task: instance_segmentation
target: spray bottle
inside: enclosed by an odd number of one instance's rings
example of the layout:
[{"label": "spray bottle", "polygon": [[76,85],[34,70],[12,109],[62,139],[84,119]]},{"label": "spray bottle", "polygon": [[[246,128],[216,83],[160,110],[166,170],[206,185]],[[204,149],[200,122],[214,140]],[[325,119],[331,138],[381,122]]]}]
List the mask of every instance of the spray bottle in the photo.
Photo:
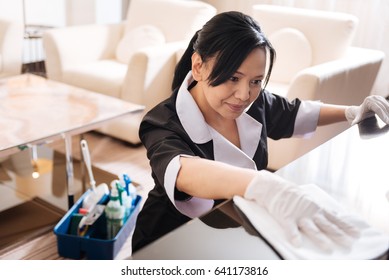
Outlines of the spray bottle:
[{"label": "spray bottle", "polygon": [[121,176],[120,180],[122,183],[126,191],[128,196],[132,202],[132,204],[131,208],[132,210],[135,206],[137,194],[137,191],[131,179],[126,173],[122,173]]}]

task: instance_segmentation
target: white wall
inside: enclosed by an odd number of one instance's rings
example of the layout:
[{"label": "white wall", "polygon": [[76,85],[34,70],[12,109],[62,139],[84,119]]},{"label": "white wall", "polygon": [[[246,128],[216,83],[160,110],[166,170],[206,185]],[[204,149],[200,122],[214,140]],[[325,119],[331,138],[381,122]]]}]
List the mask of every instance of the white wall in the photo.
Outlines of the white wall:
[{"label": "white wall", "polygon": [[[31,25],[40,25],[57,27],[66,26],[66,21],[65,4],[66,0],[24,0],[25,6],[25,16],[26,24]],[[12,1],[14,0],[7,0]],[[81,0],[79,1],[85,1]]]},{"label": "white wall", "polygon": [[129,0],[0,0],[0,18],[8,19],[23,22],[23,2],[24,6],[26,24],[35,25],[43,25],[57,27],[72,25],[99,23],[113,23],[121,21],[126,11],[122,11],[127,7]]},{"label": "white wall", "polygon": [[116,23],[122,20],[122,0],[97,0],[96,3],[96,13],[95,11],[96,18],[96,22],[103,23]]},{"label": "white wall", "polygon": [[[121,21],[126,13],[128,5],[130,0],[0,0],[0,18],[17,21],[27,25],[54,27],[62,27],[72,25],[92,24],[97,23],[103,24],[108,23],[116,23]],[[44,60],[44,53],[41,39],[25,39],[23,53],[23,63],[27,63]],[[36,27],[30,27],[25,29],[31,33],[35,32]]]},{"label": "white wall", "polygon": [[0,0],[0,18],[19,21],[23,23],[24,21],[23,10],[25,15],[26,24],[34,24],[53,26],[65,26],[65,9],[64,9],[66,0]]},{"label": "white wall", "polygon": [[23,21],[22,2],[22,0],[0,0],[0,18],[8,20],[15,20],[21,22]]},{"label": "white wall", "polygon": [[67,16],[66,21],[67,25],[74,25],[87,24],[98,23],[102,24],[109,23],[116,23],[122,21],[122,4],[123,0],[66,0],[66,12]]}]

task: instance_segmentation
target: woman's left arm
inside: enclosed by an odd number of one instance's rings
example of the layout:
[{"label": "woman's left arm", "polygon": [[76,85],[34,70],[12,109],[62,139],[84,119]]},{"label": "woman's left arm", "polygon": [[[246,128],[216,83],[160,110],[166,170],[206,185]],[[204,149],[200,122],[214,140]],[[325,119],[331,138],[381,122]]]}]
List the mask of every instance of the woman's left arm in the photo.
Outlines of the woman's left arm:
[{"label": "woman's left arm", "polygon": [[348,107],[348,106],[325,104],[323,103],[320,110],[319,118],[318,122],[318,126],[321,126],[336,123],[338,122],[347,121],[345,114],[345,112]]},{"label": "woman's left arm", "polygon": [[326,104],[322,104],[319,116],[318,125],[325,125],[343,121],[348,121],[351,126],[375,114],[377,114],[379,118],[387,124],[389,124],[389,103],[384,97],[377,95],[371,95],[366,97],[362,104],[358,106],[347,106]]}]

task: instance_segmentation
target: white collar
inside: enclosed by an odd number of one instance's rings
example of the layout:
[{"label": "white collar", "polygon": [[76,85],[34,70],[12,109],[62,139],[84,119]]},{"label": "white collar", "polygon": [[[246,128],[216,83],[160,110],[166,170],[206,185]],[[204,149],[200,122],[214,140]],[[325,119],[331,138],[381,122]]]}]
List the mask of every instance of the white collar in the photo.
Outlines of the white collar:
[{"label": "white collar", "polygon": [[200,110],[192,96],[188,90],[188,88],[193,81],[193,78],[190,71],[187,75],[179,89],[177,96],[176,104],[176,108],[177,114],[185,130],[193,142],[199,144],[203,144],[212,140],[207,124]]},{"label": "white collar", "polygon": [[189,72],[186,77],[179,90],[177,95],[176,106],[177,114],[185,130],[193,142],[199,144],[203,144],[212,140],[214,141],[214,154],[215,160],[243,167],[252,168],[256,169],[255,164],[252,160],[259,143],[262,130],[262,124],[257,121],[246,113],[244,113],[236,119],[241,145],[241,149],[238,148],[230,142],[219,133],[207,124],[201,112],[192,96],[188,90],[189,85],[192,83],[193,79],[191,72]]}]

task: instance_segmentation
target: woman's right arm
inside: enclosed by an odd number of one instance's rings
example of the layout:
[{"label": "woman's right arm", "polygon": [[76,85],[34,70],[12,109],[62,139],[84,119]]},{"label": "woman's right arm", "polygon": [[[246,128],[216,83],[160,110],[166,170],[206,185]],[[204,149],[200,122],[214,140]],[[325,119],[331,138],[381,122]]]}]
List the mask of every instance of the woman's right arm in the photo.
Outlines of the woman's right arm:
[{"label": "woman's right arm", "polygon": [[176,186],[179,191],[184,192],[194,197],[210,199],[227,199],[232,198],[235,194],[243,197],[247,187],[257,173],[258,171],[234,166],[220,162],[196,157],[180,157],[181,167],[176,180]]}]

